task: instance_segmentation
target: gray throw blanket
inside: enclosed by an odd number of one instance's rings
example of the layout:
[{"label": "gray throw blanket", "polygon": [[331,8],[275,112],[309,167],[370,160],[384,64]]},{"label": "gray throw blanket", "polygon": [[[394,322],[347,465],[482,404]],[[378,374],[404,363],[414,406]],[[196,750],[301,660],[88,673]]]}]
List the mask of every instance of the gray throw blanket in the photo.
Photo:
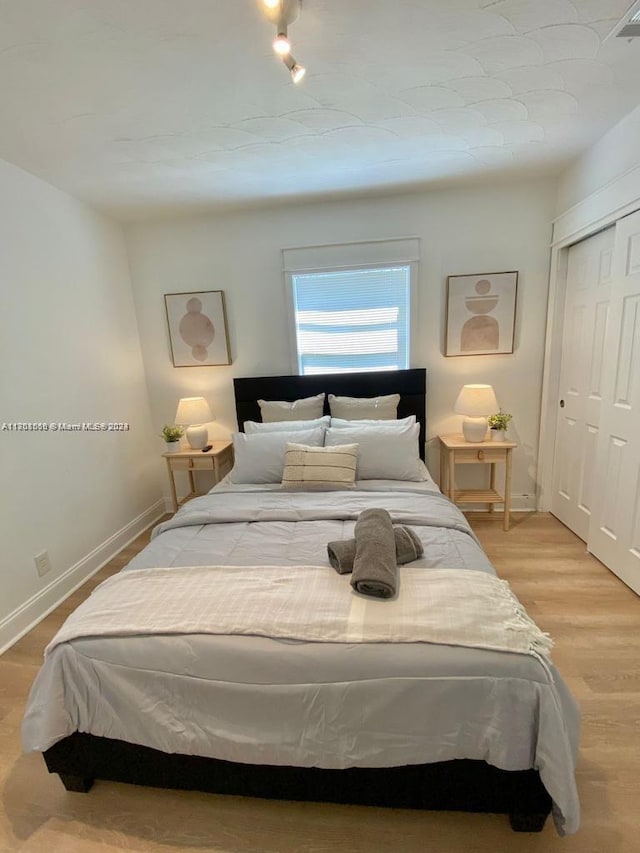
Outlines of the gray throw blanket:
[{"label": "gray throw blanket", "polygon": [[356,522],[354,531],[356,547],[351,581],[351,585],[358,593],[383,598],[390,598],[396,595],[398,577],[396,559],[395,537],[390,515],[385,509],[371,508],[362,512]]},{"label": "gray throw blanket", "polygon": [[[395,525],[393,529],[395,541],[396,563],[402,565],[409,563],[422,557],[424,552],[422,544],[418,536],[411,528],[401,525]],[[353,569],[356,549],[356,543],[355,538],[341,540],[336,540],[328,543],[327,548],[328,555],[331,566],[340,574],[350,573]]]}]

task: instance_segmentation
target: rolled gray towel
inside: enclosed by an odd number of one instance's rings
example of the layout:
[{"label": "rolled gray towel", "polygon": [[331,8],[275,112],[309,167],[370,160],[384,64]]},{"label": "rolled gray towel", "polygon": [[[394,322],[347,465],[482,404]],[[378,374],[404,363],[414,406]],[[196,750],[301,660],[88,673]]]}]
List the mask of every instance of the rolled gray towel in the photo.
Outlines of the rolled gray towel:
[{"label": "rolled gray towel", "polygon": [[390,515],[386,510],[378,508],[364,510],[356,521],[354,532],[356,546],[351,585],[358,593],[383,598],[391,598],[396,594],[398,577],[394,533]]},{"label": "rolled gray towel", "polygon": [[[409,527],[398,525],[393,527],[396,555],[396,564],[402,565],[413,561],[423,556],[423,546],[415,532]],[[356,546],[355,538],[343,540],[338,540],[328,543],[327,548],[330,564],[339,574],[350,573],[353,568]]]}]

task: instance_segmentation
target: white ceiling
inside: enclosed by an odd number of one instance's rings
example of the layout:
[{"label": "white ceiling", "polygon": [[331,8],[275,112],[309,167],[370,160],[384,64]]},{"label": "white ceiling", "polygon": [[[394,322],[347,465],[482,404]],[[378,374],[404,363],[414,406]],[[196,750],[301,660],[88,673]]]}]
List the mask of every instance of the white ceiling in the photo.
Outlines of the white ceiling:
[{"label": "white ceiling", "polygon": [[308,68],[305,80],[296,86],[270,47],[275,30],[262,13],[260,0],[0,0],[0,156],[122,220],[285,198],[421,185],[510,169],[514,174],[558,170],[639,103],[640,40],[604,39],[632,4],[627,0],[304,0],[302,14],[290,30],[296,58]]}]

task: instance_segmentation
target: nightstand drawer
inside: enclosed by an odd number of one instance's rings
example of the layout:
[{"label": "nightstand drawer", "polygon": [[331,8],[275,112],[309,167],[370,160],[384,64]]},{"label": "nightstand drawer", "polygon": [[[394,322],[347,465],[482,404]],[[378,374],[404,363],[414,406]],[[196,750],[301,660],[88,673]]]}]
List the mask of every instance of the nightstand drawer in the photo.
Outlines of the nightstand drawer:
[{"label": "nightstand drawer", "polygon": [[455,449],[455,462],[458,464],[485,462],[489,463],[504,462],[506,459],[507,450],[498,448],[488,448],[485,447],[476,449]]},{"label": "nightstand drawer", "polygon": [[177,458],[171,460],[171,465],[174,471],[197,470],[212,470],[213,467],[211,458],[204,456],[201,459],[189,457],[190,458]]},{"label": "nightstand drawer", "polygon": [[203,455],[203,458],[193,458],[189,460],[192,464],[190,467],[194,470],[212,470],[214,466],[213,465],[213,459],[209,457]]}]

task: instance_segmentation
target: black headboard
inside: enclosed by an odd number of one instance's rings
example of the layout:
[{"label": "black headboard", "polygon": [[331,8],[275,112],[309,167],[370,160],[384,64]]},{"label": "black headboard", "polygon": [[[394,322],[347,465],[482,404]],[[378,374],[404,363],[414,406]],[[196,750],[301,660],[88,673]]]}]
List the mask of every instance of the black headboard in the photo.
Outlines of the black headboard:
[{"label": "black headboard", "polygon": [[[419,446],[421,458],[424,458],[426,430],[426,368],[415,368],[406,370],[333,374],[278,376],[235,378],[234,383],[237,416],[239,429],[243,431],[245,420],[261,421],[261,414],[257,399],[290,401],[322,393],[356,397],[370,397],[395,393],[401,394],[397,412],[398,419],[414,414],[420,426]],[[327,400],[325,398],[325,414],[330,414]]]}]

